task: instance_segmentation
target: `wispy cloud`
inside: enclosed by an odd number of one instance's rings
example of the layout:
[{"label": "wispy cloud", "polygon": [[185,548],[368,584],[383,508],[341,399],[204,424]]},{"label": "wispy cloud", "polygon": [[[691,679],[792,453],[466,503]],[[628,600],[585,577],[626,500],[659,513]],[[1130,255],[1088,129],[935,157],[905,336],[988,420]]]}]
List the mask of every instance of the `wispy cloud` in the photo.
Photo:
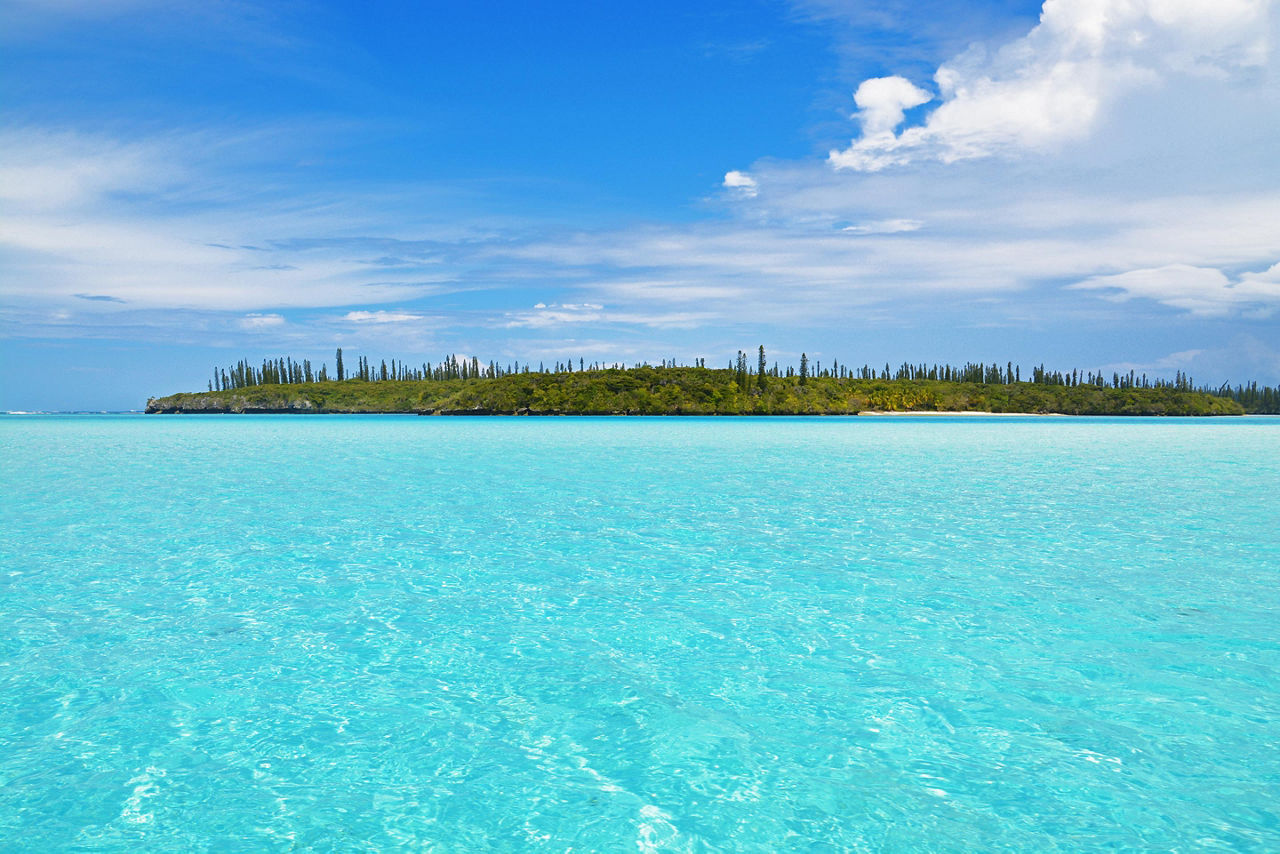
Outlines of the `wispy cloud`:
[{"label": "wispy cloud", "polygon": [[[12,127],[0,131],[0,247],[13,274],[3,286],[3,298],[42,303],[66,301],[87,293],[103,293],[140,308],[229,311],[271,308],[361,305],[420,297],[430,289],[447,290],[454,278],[437,260],[428,276],[419,264],[393,266],[365,254],[366,242],[348,235],[353,224],[381,234],[378,244],[397,244],[378,205],[389,201],[355,194],[339,203],[316,201],[317,189],[296,187],[264,194],[258,159],[259,134],[238,128],[128,140],[93,134]],[[451,247],[460,230],[451,223],[441,229]],[[433,243],[423,229],[412,246]]]},{"label": "wispy cloud", "polygon": [[388,311],[384,310],[372,311],[362,311],[350,311],[344,315],[342,319],[359,324],[374,324],[403,323],[423,320],[422,315],[399,311]]},{"label": "wispy cloud", "polygon": [[1175,371],[1188,372],[1197,382],[1232,383],[1247,382],[1262,377],[1280,376],[1280,351],[1272,341],[1265,341],[1247,333],[1237,333],[1222,345],[1171,352],[1146,361],[1120,361],[1104,365],[1100,368],[1105,374],[1134,372],[1154,376],[1167,376]]},{"label": "wispy cloud", "polygon": [[1265,271],[1257,273],[1245,273],[1234,280],[1218,269],[1178,264],[1134,270],[1119,274],[1093,277],[1067,287],[1071,289],[1104,291],[1106,298],[1123,301],[1135,298],[1149,299],[1202,316],[1222,316],[1242,312],[1252,312],[1255,316],[1264,317],[1280,308],[1280,262]]},{"label": "wispy cloud", "polygon": [[285,324],[285,319],[282,315],[276,314],[249,314],[240,319],[239,324],[241,328],[249,330],[272,329],[279,327]]},{"label": "wispy cloud", "polygon": [[887,220],[872,221],[844,227],[843,231],[855,234],[895,234],[911,232],[919,230],[924,224],[921,220],[911,219],[891,219]]},{"label": "wispy cloud", "polygon": [[706,313],[683,311],[669,311],[654,313],[627,311],[608,311],[603,304],[590,303],[572,304],[544,304],[540,303],[531,310],[507,312],[505,326],[511,328],[545,329],[574,324],[588,324],[600,326],[620,325],[659,328],[691,328],[712,318]]},{"label": "wispy cloud", "polygon": [[10,333],[172,339],[179,334],[231,344],[266,337],[329,347],[334,341],[384,348],[464,347],[473,352],[555,345],[559,334],[652,356],[635,342],[733,341],[762,329],[797,336],[928,323],[1007,330],[1072,324],[1070,318],[1179,317],[1274,325],[1280,262],[1280,172],[1273,150],[1280,133],[1280,92],[1263,45],[1276,28],[1274,9],[1249,0],[1067,4],[1049,0],[1040,24],[1012,39],[931,64],[932,76],[889,67],[857,88],[848,133],[859,138],[831,156],[785,160],[763,156],[693,193],[713,208],[705,216],[611,228],[584,226],[585,221],[477,213],[440,186],[402,182],[352,186],[299,165],[324,152],[314,126],[210,127],[140,136],[13,125],[0,132],[0,293]]}]

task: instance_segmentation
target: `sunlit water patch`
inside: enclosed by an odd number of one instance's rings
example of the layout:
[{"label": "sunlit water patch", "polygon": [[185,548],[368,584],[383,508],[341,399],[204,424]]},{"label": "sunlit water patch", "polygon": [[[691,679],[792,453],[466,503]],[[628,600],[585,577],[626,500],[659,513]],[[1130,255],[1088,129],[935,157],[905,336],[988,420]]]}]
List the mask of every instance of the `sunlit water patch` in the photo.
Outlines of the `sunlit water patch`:
[{"label": "sunlit water patch", "polygon": [[881,850],[1280,849],[1280,420],[934,419],[533,419],[131,416],[0,418],[0,848],[7,850],[391,850]]}]

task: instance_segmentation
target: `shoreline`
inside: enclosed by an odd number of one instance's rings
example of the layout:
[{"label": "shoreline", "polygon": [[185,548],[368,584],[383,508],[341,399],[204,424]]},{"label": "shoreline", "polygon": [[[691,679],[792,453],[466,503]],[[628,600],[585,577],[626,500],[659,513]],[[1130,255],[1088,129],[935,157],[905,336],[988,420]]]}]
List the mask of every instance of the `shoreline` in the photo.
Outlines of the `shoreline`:
[{"label": "shoreline", "polygon": [[[261,409],[252,408],[237,410],[211,409],[173,409],[111,413],[22,413],[28,414],[104,414],[189,415],[233,416],[240,415],[274,415],[327,416],[372,415],[430,417],[525,418],[740,418],[748,419],[769,418],[909,418],[913,417],[1075,418],[1113,417],[1118,418],[1245,418],[1250,414],[1229,414],[1191,415],[1035,412],[995,412],[979,410],[867,410],[841,413],[788,412],[782,413],[716,413],[674,412],[654,413],[610,411],[591,412],[532,411],[453,410],[417,411],[383,410]],[[1280,417],[1275,415],[1259,417]]]},{"label": "shoreline", "polygon": [[860,417],[878,417],[887,416],[892,417],[915,416],[959,416],[1030,417],[1091,417],[1061,413],[1011,412],[993,412],[978,410],[962,410],[952,411],[930,410],[868,410],[855,413]]},{"label": "shoreline", "polygon": [[1036,412],[993,412],[978,410],[904,410],[898,411],[872,410],[844,413],[789,413],[764,415],[755,413],[667,413],[652,414],[609,412],[575,413],[554,412],[526,413],[486,413],[471,411],[427,412],[409,411],[390,411],[290,410],[286,409],[229,411],[225,410],[174,410],[149,412],[136,410],[98,410],[2,411],[0,417],[132,415],[162,414],[177,415],[313,415],[322,416],[363,415],[509,417],[694,417],[723,418],[859,417],[982,417],[1080,418],[1099,417],[1134,418],[1219,418],[1280,419],[1280,414],[1266,413],[1247,413],[1236,415],[1189,416],[1185,415],[1100,415]]}]

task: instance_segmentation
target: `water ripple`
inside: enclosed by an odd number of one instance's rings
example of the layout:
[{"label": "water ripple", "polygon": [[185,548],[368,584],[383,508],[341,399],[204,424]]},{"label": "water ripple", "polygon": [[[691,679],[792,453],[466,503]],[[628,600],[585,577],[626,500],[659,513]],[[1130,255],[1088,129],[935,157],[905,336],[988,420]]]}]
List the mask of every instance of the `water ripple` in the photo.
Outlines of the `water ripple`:
[{"label": "water ripple", "polygon": [[1280,849],[1280,646],[1279,423],[1262,420],[1020,419],[911,422],[846,419],[487,419],[41,417],[0,422],[2,509],[0,543],[0,850],[781,850],[1059,851],[1096,849]]}]

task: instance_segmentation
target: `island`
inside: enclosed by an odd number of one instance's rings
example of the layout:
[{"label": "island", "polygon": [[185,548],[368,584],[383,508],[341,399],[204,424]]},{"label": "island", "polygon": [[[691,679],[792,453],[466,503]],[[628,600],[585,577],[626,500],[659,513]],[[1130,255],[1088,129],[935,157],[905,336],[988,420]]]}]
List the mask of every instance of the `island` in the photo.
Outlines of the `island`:
[{"label": "island", "polygon": [[486,370],[483,365],[466,377],[436,370],[361,373],[339,379],[307,372],[272,371],[250,383],[227,382],[223,388],[151,398],[146,413],[389,413],[440,415],[849,415],[874,412],[954,412],[1150,416],[1223,416],[1244,414],[1247,409],[1231,397],[1165,383],[1149,385],[1102,382],[1096,377],[1079,375],[1027,381],[1001,376],[944,378],[888,376],[846,371],[748,373],[742,366],[723,368],[671,365],[597,368],[559,365],[557,370]]}]

